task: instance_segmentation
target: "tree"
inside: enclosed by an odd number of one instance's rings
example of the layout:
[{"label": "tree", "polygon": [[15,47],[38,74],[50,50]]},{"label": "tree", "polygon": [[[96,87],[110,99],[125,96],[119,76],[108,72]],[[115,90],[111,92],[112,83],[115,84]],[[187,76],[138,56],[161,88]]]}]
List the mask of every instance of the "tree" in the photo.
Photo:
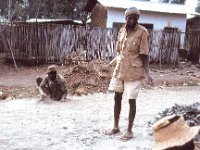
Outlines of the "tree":
[{"label": "tree", "polygon": [[187,0],[160,0],[160,2],[164,3],[168,3],[181,4],[185,4],[185,1]]},{"label": "tree", "polygon": [[196,12],[200,13],[200,0],[198,0],[197,7],[195,9]]},{"label": "tree", "polygon": [[[80,19],[82,14],[79,12],[83,12],[83,7],[85,3],[85,1],[81,0],[0,0],[0,15],[5,16],[3,17],[9,18],[8,14],[9,10],[13,20],[25,20],[31,18],[48,18],[57,19],[61,18],[72,19]],[[11,6],[10,7],[9,2],[11,2]]]},{"label": "tree", "polygon": [[21,5],[23,2],[23,0],[0,0],[0,15],[4,16],[6,18],[10,19],[10,17],[13,17],[15,13],[16,13],[21,6]]},{"label": "tree", "polygon": [[8,2],[4,0],[0,0],[0,15],[3,16],[7,16],[8,12],[7,8],[6,10],[7,3]]}]

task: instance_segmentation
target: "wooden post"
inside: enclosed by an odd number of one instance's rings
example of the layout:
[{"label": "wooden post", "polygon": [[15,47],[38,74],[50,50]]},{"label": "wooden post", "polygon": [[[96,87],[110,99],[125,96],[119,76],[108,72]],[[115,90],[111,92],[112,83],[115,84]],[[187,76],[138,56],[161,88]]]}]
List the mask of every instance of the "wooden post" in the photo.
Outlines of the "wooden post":
[{"label": "wooden post", "polygon": [[15,59],[12,48],[11,47],[10,43],[9,43],[7,38],[6,37],[6,41],[9,49],[11,53],[14,64],[17,71],[18,71],[18,69]]}]

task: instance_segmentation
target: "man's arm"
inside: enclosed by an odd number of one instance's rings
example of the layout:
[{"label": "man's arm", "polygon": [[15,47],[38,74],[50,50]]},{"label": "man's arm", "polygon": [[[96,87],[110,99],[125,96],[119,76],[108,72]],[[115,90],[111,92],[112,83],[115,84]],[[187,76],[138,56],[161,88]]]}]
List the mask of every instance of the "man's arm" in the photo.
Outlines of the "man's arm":
[{"label": "man's arm", "polygon": [[48,99],[49,99],[49,96],[44,92],[40,86],[39,85],[38,89],[41,97],[40,100],[41,101]]},{"label": "man's arm", "polygon": [[140,54],[140,56],[142,60],[144,67],[148,82],[149,82],[149,84],[153,86],[154,85],[153,80],[150,75],[149,66],[149,56],[144,54]]},{"label": "man's arm", "polygon": [[115,66],[117,62],[117,56],[112,60],[110,61],[109,65],[111,66]]},{"label": "man's arm", "polygon": [[49,89],[46,89],[47,79],[47,77],[45,77],[42,81],[39,87],[38,88],[39,92],[42,97],[41,96],[41,100],[43,100],[47,98],[49,98],[49,96],[43,91],[47,91]]},{"label": "man's arm", "polygon": [[39,92],[42,97],[42,99],[49,97],[44,93],[44,92],[40,86],[38,88]]},{"label": "man's arm", "polygon": [[68,92],[67,91],[67,83],[63,76],[60,75],[61,81],[61,89],[63,93],[61,101],[64,101],[67,97]]},{"label": "man's arm", "polygon": [[118,52],[116,57],[115,55],[115,59],[114,57],[108,64],[104,65],[101,67],[101,71],[106,71],[110,69],[112,67],[116,66],[117,62],[117,58],[119,54]]},{"label": "man's arm", "polygon": [[46,75],[40,84],[40,86],[39,86],[42,91],[45,91],[46,89],[46,87],[48,83],[48,78],[47,80],[48,77]]}]

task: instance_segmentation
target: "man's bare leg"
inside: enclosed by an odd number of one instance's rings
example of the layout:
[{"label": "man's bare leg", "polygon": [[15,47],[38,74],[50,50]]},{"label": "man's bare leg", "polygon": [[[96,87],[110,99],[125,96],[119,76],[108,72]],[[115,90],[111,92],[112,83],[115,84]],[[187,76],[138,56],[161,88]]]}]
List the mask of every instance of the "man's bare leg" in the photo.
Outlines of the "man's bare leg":
[{"label": "man's bare leg", "polygon": [[110,135],[116,134],[116,133],[120,132],[119,127],[119,119],[121,110],[121,106],[122,94],[124,93],[115,92],[114,101],[115,99],[114,110],[114,125],[113,129],[109,130],[107,130],[105,134]]},{"label": "man's bare leg", "polygon": [[40,100],[42,101],[48,98],[47,94],[41,89],[40,85],[43,79],[41,77],[37,76],[36,78],[36,82],[38,86],[37,88],[40,94],[41,98]]},{"label": "man's bare leg", "polygon": [[136,100],[134,99],[129,99],[129,107],[130,105],[129,114],[129,122],[127,131],[121,138],[121,140],[126,141],[127,141],[133,137],[132,126],[133,126],[133,122],[135,118],[136,112]]}]

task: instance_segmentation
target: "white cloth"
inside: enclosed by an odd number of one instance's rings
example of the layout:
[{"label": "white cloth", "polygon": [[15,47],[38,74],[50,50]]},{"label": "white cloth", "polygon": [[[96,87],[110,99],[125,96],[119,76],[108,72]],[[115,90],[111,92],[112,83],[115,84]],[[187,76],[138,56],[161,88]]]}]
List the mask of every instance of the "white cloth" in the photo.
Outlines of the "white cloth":
[{"label": "white cloth", "polygon": [[113,76],[110,82],[108,90],[109,89],[111,91],[122,93],[125,91],[126,91],[128,99],[136,99],[138,96],[139,90],[140,92],[142,82],[140,80],[136,81],[124,81],[119,79],[114,76]]}]

